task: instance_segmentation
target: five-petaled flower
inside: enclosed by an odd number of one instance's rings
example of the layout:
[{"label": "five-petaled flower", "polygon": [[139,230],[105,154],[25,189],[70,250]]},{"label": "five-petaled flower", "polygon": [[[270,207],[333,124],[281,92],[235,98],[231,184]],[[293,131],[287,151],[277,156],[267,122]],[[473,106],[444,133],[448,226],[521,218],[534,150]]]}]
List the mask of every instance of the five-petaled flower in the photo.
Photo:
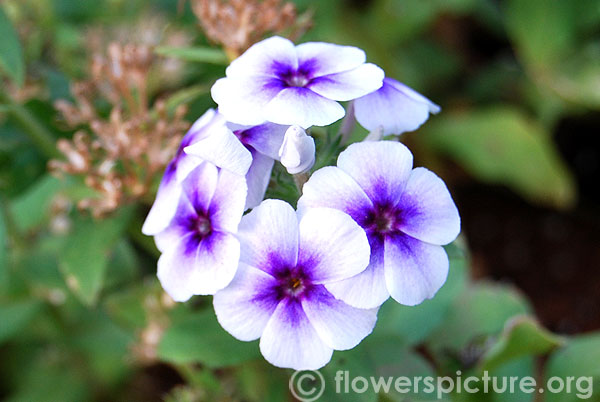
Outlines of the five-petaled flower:
[{"label": "five-petaled flower", "polygon": [[407,305],[415,305],[434,295],[446,281],[449,265],[447,254],[442,246],[454,240],[460,232],[460,220],[457,209],[446,186],[440,178],[425,168],[413,168],[413,158],[411,152],[401,143],[388,141],[355,143],[339,155],[337,167],[325,167],[315,172],[303,188],[303,194],[298,203],[299,210],[304,211],[316,207],[327,207],[339,209],[349,214],[366,231],[371,247],[371,258],[369,267],[363,272],[350,279],[326,285],[328,290],[336,297],[356,307],[369,308],[382,304],[390,295],[398,302]]},{"label": "five-petaled flower", "polygon": [[353,348],[372,331],[376,321],[377,309],[356,309],[335,298],[327,289],[329,284],[351,277],[363,271],[369,262],[369,245],[365,232],[346,214],[330,208],[314,208],[299,216],[288,203],[277,200],[267,200],[242,219],[238,234],[242,246],[239,269],[231,285],[214,295],[214,306],[219,322],[227,331],[240,340],[249,341],[260,338],[260,350],[266,360],[276,366],[297,369],[318,369],[330,361],[333,351]]},{"label": "five-petaled flower", "polygon": [[238,264],[240,252],[240,244],[235,235],[244,210],[247,189],[244,177],[223,169],[218,168],[210,162],[203,162],[193,170],[181,184],[182,190],[175,215],[165,230],[154,236],[158,247],[163,252],[158,262],[158,277],[163,287],[175,301],[185,301],[193,295],[203,295],[212,294],[228,285],[234,277]]},{"label": "five-petaled flower", "polygon": [[364,51],[355,47],[316,42],[304,43],[296,46],[289,40],[276,36],[264,40],[254,45],[238,58],[232,62],[226,70],[226,78],[219,79],[212,88],[211,93],[213,98],[219,106],[219,111],[229,120],[236,123],[254,125],[268,121],[284,125],[298,125],[304,128],[331,124],[344,116],[344,108],[336,101],[347,101],[358,98],[379,89],[383,85],[384,71],[373,64],[367,63]]}]

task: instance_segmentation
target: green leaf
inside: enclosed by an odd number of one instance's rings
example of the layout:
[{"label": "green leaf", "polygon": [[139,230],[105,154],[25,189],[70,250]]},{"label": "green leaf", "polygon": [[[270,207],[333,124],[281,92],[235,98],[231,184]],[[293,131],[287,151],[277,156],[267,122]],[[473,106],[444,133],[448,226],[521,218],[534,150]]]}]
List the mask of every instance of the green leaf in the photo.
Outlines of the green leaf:
[{"label": "green leaf", "polygon": [[476,177],[486,182],[506,185],[530,201],[557,207],[566,207],[572,205],[575,199],[575,186],[571,175],[557,153],[548,133],[541,127],[527,118],[518,110],[501,106],[461,113],[448,113],[437,118],[428,125],[422,138],[429,145],[440,153],[450,156]]},{"label": "green leaf", "polygon": [[545,354],[564,343],[563,340],[539,325],[532,317],[524,316],[520,316],[512,319],[506,323],[504,330],[497,342],[489,349],[483,357],[481,366],[482,370],[491,370],[509,361],[526,356],[532,356]]},{"label": "green leaf", "polygon": [[23,54],[17,34],[10,20],[4,11],[1,5],[0,8],[0,71],[2,71],[18,85],[23,85],[25,72]]},{"label": "green leaf", "polygon": [[35,300],[26,300],[28,301],[15,302],[0,305],[0,343],[20,333],[34,317],[40,311],[41,303]]},{"label": "green leaf", "polygon": [[177,364],[192,363],[198,362],[212,368],[216,368],[230,366],[258,358],[260,356],[257,342],[243,342],[234,338],[222,329],[216,319],[214,312],[210,309],[199,313],[190,313],[173,324],[164,334],[158,348],[158,356],[163,360]]},{"label": "green leaf", "polygon": [[502,330],[507,320],[517,315],[521,315],[529,312],[530,308],[524,298],[513,287],[484,282],[478,282],[462,294],[453,304],[448,315],[440,327],[439,326],[429,340],[432,349],[440,353],[444,351],[459,351],[467,346],[479,337],[497,334]]},{"label": "green leaf", "polygon": [[27,191],[12,202],[12,212],[18,227],[20,231],[26,231],[31,230],[43,224],[47,218],[52,200],[56,194],[65,184],[58,179],[48,174],[47,174],[27,189]]},{"label": "green leaf", "polygon": [[403,343],[412,345],[417,344],[424,340],[444,319],[449,310],[452,303],[455,299],[465,288],[467,276],[467,263],[464,251],[453,245],[446,248],[449,249],[450,268],[447,281],[433,299],[425,301],[419,305],[411,307],[401,305],[392,300],[387,301],[381,308],[378,314],[378,321],[372,336],[398,336],[402,339]]},{"label": "green leaf", "polygon": [[[600,386],[600,333],[597,332],[592,334],[575,337],[570,339],[565,347],[552,355],[547,364],[545,372],[546,381],[554,377],[558,377],[566,380],[568,377],[575,377],[571,385],[571,392],[564,391],[559,393],[548,393],[546,397],[546,402],[573,402],[585,399],[596,402],[600,400],[600,394],[595,394],[592,398],[592,390],[597,390]],[[577,397],[581,394],[581,398]]]},{"label": "green leaf", "polygon": [[506,23],[509,34],[516,44],[518,49],[528,62],[542,67],[551,66],[553,62],[560,60],[563,55],[571,50],[576,37],[576,20],[581,4],[586,0],[558,1],[536,0],[508,0],[506,8]]},{"label": "green leaf", "polygon": [[160,46],[155,49],[155,51],[158,55],[175,58],[187,61],[223,65],[227,65],[228,61],[227,57],[223,51],[219,49],[204,47],[190,47],[186,48],[176,47]]},{"label": "green leaf", "polygon": [[65,239],[66,243],[59,266],[67,284],[76,296],[84,303],[88,305],[94,304],[102,287],[107,266],[113,247],[128,224],[131,210],[126,209],[121,211],[113,217],[98,221],[90,219],[82,219],[77,223],[73,232]]}]

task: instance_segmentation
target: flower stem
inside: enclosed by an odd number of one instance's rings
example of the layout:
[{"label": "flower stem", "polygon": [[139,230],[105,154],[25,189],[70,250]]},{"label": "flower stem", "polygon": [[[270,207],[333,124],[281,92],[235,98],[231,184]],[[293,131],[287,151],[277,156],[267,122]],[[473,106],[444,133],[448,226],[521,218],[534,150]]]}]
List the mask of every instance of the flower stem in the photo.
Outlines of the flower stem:
[{"label": "flower stem", "polygon": [[301,196],[303,185],[308,181],[309,177],[309,173],[300,173],[298,174],[294,174],[293,177],[295,183],[299,193]]}]

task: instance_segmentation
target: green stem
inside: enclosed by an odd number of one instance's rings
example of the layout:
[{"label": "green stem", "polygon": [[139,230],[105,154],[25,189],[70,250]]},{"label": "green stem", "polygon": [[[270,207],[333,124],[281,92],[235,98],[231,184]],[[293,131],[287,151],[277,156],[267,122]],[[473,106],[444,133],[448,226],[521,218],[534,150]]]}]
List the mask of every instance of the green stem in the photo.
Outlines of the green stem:
[{"label": "green stem", "polygon": [[0,92],[0,103],[4,103],[6,111],[11,114],[31,140],[46,157],[50,159],[62,157],[56,147],[55,139],[51,132],[45,128],[33,114],[27,109],[10,98],[7,94]]}]

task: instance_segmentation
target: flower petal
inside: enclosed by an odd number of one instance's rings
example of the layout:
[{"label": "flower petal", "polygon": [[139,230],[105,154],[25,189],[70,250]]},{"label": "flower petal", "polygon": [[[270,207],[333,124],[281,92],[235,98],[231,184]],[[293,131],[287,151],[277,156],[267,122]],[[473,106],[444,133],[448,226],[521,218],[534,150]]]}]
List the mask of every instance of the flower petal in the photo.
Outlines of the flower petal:
[{"label": "flower petal", "polygon": [[211,89],[211,94],[214,100],[219,106],[219,111],[228,121],[239,124],[248,125],[257,125],[265,122],[264,108],[277,94],[285,88],[280,80],[272,77],[262,76],[257,77],[244,78],[224,78],[217,80]]},{"label": "flower petal", "polygon": [[288,172],[293,175],[306,172],[310,170],[314,164],[315,160],[315,144],[314,139],[310,136],[300,127],[295,125],[289,127],[285,135],[284,140],[279,151],[279,159],[282,165],[285,166]]},{"label": "flower petal", "polygon": [[350,46],[343,46],[330,43],[318,42],[308,42],[296,46],[296,50],[298,57],[298,63],[299,69],[305,72],[312,78],[350,70],[359,66],[366,61],[366,55],[364,51],[358,48]]},{"label": "flower petal", "polygon": [[253,155],[253,161],[246,175],[246,180],[248,188],[248,193],[246,201],[245,209],[253,208],[260,204],[263,200],[270,180],[272,170],[275,160],[256,151],[251,151]]},{"label": "flower petal", "polygon": [[403,232],[422,241],[438,245],[444,245],[453,241],[460,232],[460,219],[458,211],[444,182],[432,172],[424,168],[415,168],[411,174],[399,205],[402,212],[399,229]]},{"label": "flower petal", "polygon": [[407,235],[397,235],[388,237],[385,242],[385,274],[387,286],[392,297],[399,303],[411,306],[419,304],[428,298],[432,298],[445,282],[447,278],[449,267],[448,257],[443,247],[422,242]]},{"label": "flower petal", "polygon": [[186,147],[184,150],[187,154],[195,156],[212,163],[219,167],[243,176],[248,170],[252,161],[251,154],[231,131],[224,125],[219,125],[211,128],[209,133],[198,141]]},{"label": "flower petal", "polygon": [[430,113],[437,113],[441,109],[426,98],[400,83],[389,78],[385,78],[383,86],[379,90],[357,99],[354,104],[356,119],[366,129],[373,131],[383,127],[383,135],[396,134],[417,130],[428,118]]},{"label": "flower petal", "polygon": [[384,303],[390,296],[386,283],[384,268],[384,246],[382,241],[377,239],[371,239],[371,253],[369,266],[364,271],[353,277],[342,281],[325,284],[326,288],[337,298],[354,307],[368,309],[377,307]]},{"label": "flower petal", "polygon": [[206,238],[199,241],[193,232],[182,238],[176,248],[166,250],[158,260],[158,277],[165,291],[176,301],[185,301],[193,295],[204,295],[213,294],[227,286],[234,277],[239,262],[240,248],[238,240],[232,235],[214,231]]},{"label": "flower petal", "polygon": [[297,125],[303,128],[307,128],[314,125],[319,126],[323,126],[328,125],[342,118],[345,114],[345,110],[341,105],[334,101],[323,97],[306,88],[296,87],[290,87],[284,89],[280,92],[269,102],[264,111],[264,115],[267,120],[275,123],[289,125]]},{"label": "flower petal", "polygon": [[436,114],[442,110],[439,106],[421,94],[411,88],[400,82],[391,78],[387,78],[388,83],[394,87],[398,90],[402,92],[407,96],[412,98],[416,101],[427,104],[429,109],[429,113]]},{"label": "flower petal", "polygon": [[310,296],[302,301],[302,306],[310,322],[320,337],[326,345],[336,350],[347,350],[355,347],[368,335],[372,332],[376,322],[378,309],[359,309],[352,307],[341,301],[334,298],[323,286],[318,286],[310,295]]},{"label": "flower petal", "polygon": [[369,262],[370,248],[367,237],[363,229],[347,214],[339,210],[328,208],[314,208],[307,211],[303,215],[299,224],[299,242],[298,265],[303,267],[309,273],[313,283],[325,283],[338,281],[349,278],[365,270]]},{"label": "flower petal", "polygon": [[274,278],[260,270],[244,264],[240,263],[235,277],[229,286],[215,294],[213,301],[215,312],[220,325],[234,337],[243,341],[251,341],[259,338],[276,308],[279,302],[273,289],[277,284]]},{"label": "flower petal", "polygon": [[208,212],[212,198],[217,188],[218,178],[218,169],[212,164],[208,162],[204,162],[191,172],[186,179],[182,182],[183,196],[188,198],[195,211]]},{"label": "flower petal", "polygon": [[216,191],[212,197],[209,209],[209,214],[213,228],[222,231],[226,231],[232,233],[236,232],[246,206],[247,186],[245,178],[234,173],[224,170],[220,170]]},{"label": "flower petal", "polygon": [[384,75],[383,70],[374,64],[368,63],[351,70],[339,73],[322,76],[312,80],[307,87],[316,93],[326,98],[339,101],[347,101],[358,98],[377,90],[382,86]]},{"label": "flower petal", "polygon": [[329,166],[320,169],[313,173],[309,180],[303,185],[302,194],[298,202],[298,209],[301,211],[316,207],[327,207],[340,210],[348,214],[356,221],[360,224],[367,217],[367,213],[372,209],[373,205],[365,193],[356,182],[344,171],[336,167]]},{"label": "flower petal", "polygon": [[158,234],[168,226],[175,214],[181,193],[181,185],[177,181],[174,173],[168,176],[165,173],[158,189],[155,200],[142,227],[142,233],[149,236]]},{"label": "flower petal", "polygon": [[250,146],[262,154],[266,155],[274,159],[278,159],[278,152],[283,142],[286,130],[288,129],[288,125],[282,125],[271,123],[265,123],[260,125],[247,128],[240,130],[241,140],[243,143]]},{"label": "flower petal", "polygon": [[389,204],[395,205],[399,201],[412,169],[413,157],[409,149],[399,142],[387,141],[380,141],[376,142],[364,142],[352,144],[339,155],[337,166],[354,178],[373,202],[380,205]]},{"label": "flower petal", "polygon": [[238,235],[241,245],[241,261],[273,275],[278,268],[296,266],[298,254],[298,220],[295,212],[289,204],[280,200],[265,200],[248,214],[243,217],[238,230]]},{"label": "flower petal", "polygon": [[294,299],[289,299],[283,301],[279,304],[265,328],[260,341],[260,350],[266,360],[277,367],[286,368],[291,368],[295,370],[315,370],[321,368],[331,360],[333,349],[329,347],[323,342],[314,328],[311,324],[298,301]]},{"label": "flower petal", "polygon": [[294,44],[289,40],[278,36],[274,36],[256,43],[252,46],[236,59],[232,61],[226,70],[227,77],[243,77],[259,75],[264,75],[277,76],[277,72],[282,68],[295,69],[297,66],[297,58]]}]

